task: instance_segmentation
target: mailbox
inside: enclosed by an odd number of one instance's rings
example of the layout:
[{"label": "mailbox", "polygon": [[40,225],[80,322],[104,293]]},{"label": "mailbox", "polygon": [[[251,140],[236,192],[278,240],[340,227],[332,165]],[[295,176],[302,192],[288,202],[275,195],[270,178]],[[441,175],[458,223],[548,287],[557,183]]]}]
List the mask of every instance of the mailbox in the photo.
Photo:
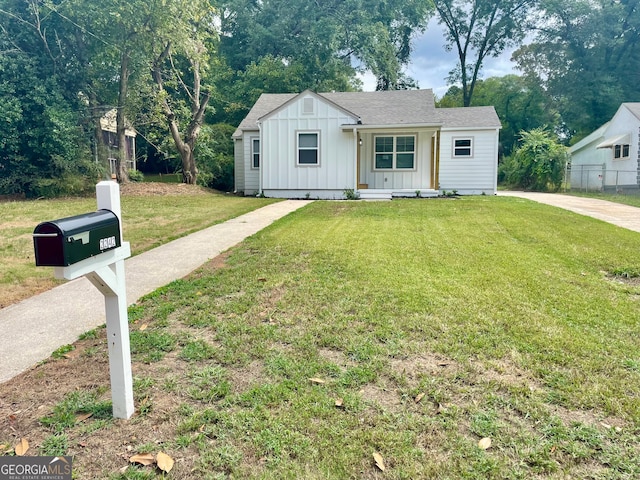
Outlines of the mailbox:
[{"label": "mailbox", "polygon": [[35,228],[33,235],[35,254],[36,266],[58,266],[65,267],[78,262],[121,246],[120,222],[116,214],[109,210],[99,210],[94,212],[41,223]]}]

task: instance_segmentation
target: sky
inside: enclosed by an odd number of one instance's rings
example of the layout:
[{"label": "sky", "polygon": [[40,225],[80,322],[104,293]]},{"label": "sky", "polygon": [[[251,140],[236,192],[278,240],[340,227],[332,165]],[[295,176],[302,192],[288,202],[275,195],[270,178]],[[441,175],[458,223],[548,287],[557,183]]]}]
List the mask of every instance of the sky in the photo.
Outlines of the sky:
[{"label": "sky", "polygon": [[[441,99],[448,89],[446,78],[459,60],[455,51],[447,52],[444,47],[445,41],[442,28],[434,18],[429,23],[426,32],[414,40],[414,47],[411,57],[411,62],[405,72],[418,82],[419,88],[424,89],[431,88],[436,96]],[[510,61],[512,50],[509,50],[497,58],[490,58],[485,61],[481,74],[481,78],[486,78],[505,75],[518,72],[515,68],[515,64]],[[370,73],[362,76],[365,91],[375,91],[375,79]]]}]

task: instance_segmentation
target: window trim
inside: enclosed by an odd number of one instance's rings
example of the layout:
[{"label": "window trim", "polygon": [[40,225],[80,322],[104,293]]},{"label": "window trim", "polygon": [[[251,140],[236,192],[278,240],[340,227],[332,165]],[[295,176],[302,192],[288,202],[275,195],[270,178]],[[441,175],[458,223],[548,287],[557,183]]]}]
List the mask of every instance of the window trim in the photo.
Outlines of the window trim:
[{"label": "window trim", "polygon": [[[615,144],[612,149],[613,151],[613,159],[616,160],[626,160],[630,158],[630,144]],[[626,156],[625,153],[625,149],[626,151]],[[616,154],[619,152],[619,155]]]},{"label": "window trim", "polygon": [[[400,172],[413,172],[417,171],[418,143],[418,137],[417,133],[382,133],[373,135],[373,161],[372,163],[373,171]],[[392,152],[376,152],[376,140],[379,138],[389,138],[389,137],[393,139],[393,148]],[[413,137],[413,151],[409,152],[398,152],[397,147],[397,139],[400,137]],[[379,153],[391,153],[392,157],[392,164],[391,168],[378,168],[376,165],[376,157]],[[402,154],[413,153],[413,166],[410,168],[397,168],[397,154]]]},{"label": "window trim", "polygon": [[[295,161],[297,167],[319,167],[321,163],[321,139],[320,130],[296,130],[295,135],[296,135],[295,140]],[[304,147],[300,147],[300,135],[304,134],[315,134],[317,139],[317,144],[315,148]],[[316,157],[316,163],[300,163],[300,150],[314,150],[317,152]]]},{"label": "window trim", "polygon": [[[261,160],[260,141],[260,137],[253,136],[255,137],[250,137],[250,168],[253,170],[258,170],[260,167]],[[256,152],[254,147],[255,145],[254,141],[258,141],[258,151]],[[257,153],[258,159],[258,166],[255,165],[255,157]]]},{"label": "window trim", "polygon": [[[452,158],[474,158],[474,142],[475,138],[472,136],[466,136],[462,137],[452,137]],[[456,141],[460,141],[458,140],[469,141],[469,146],[456,146]],[[458,154],[456,150],[463,150],[461,149],[467,150],[466,149],[470,150],[468,155],[464,154]]]}]

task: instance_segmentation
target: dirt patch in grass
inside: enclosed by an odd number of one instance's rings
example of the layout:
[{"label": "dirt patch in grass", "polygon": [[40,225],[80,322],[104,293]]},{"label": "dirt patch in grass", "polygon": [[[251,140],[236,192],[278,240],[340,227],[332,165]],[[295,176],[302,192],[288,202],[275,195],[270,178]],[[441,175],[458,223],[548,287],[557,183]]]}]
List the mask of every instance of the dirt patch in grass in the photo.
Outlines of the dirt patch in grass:
[{"label": "dirt patch in grass", "polygon": [[120,186],[121,195],[126,196],[169,196],[202,195],[208,195],[211,191],[196,185],[190,185],[179,183],[142,182],[131,182]]}]

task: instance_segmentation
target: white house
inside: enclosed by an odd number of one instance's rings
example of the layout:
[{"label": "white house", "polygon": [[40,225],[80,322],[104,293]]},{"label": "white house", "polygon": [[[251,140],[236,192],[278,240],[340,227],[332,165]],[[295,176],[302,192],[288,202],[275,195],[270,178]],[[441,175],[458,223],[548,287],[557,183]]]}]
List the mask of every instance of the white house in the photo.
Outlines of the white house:
[{"label": "white house", "polygon": [[[116,118],[117,110],[114,108],[106,113],[100,120],[101,129],[104,143],[108,150],[107,155],[111,174],[116,174],[116,158],[119,148],[117,134],[117,123]],[[125,135],[126,147],[125,154],[128,170],[136,170],[135,138],[137,134],[135,130],[128,120],[125,119]]]},{"label": "white house", "polygon": [[267,197],[341,199],[349,192],[358,193],[361,198],[391,198],[395,196],[434,196],[443,191],[455,191],[459,194],[495,194],[497,186],[498,135],[501,124],[493,107],[479,107],[436,109],[432,90],[315,93],[307,90],[299,94],[262,94],[233,135],[235,147],[235,190],[246,195],[263,194]]},{"label": "white house", "polygon": [[640,103],[623,103],[611,120],[574,145],[569,149],[571,157],[571,170],[570,181],[572,189],[595,190],[637,190],[640,182],[640,148],[639,144],[640,124]]}]

